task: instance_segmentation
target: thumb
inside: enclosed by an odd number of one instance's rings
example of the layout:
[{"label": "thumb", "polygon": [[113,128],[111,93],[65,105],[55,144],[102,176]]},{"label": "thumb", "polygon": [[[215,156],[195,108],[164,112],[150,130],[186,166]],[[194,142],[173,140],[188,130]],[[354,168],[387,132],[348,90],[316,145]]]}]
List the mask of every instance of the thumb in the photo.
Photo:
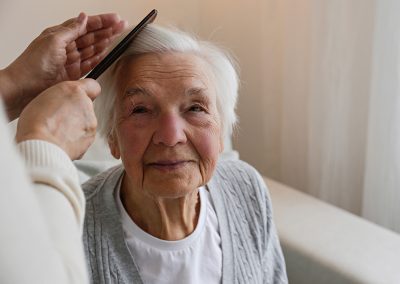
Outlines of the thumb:
[{"label": "thumb", "polygon": [[93,79],[89,79],[83,79],[78,81],[76,81],[80,83],[81,87],[85,92],[88,97],[92,100],[93,100],[100,94],[101,90],[100,84],[95,80]]},{"label": "thumb", "polygon": [[61,39],[67,45],[86,33],[86,27],[88,19],[88,17],[85,13],[81,12],[77,18],[74,18],[67,21],[60,25],[60,29],[58,31],[58,35]]}]

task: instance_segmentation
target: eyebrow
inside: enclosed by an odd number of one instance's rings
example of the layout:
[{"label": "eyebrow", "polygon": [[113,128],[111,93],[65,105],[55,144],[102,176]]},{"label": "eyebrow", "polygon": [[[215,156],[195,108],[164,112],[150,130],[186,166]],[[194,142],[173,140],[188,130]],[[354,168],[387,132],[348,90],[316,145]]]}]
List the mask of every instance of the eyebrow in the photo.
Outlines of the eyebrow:
[{"label": "eyebrow", "polygon": [[200,87],[194,87],[187,89],[185,92],[186,94],[190,96],[193,95],[201,95],[203,96],[205,92],[207,89],[208,88]]},{"label": "eyebrow", "polygon": [[[136,96],[140,95],[151,96],[151,92],[147,90],[145,89],[147,88],[137,87],[131,87],[126,90],[124,95],[125,97]],[[199,96],[207,98],[207,95],[205,95],[205,90],[206,92],[207,88],[201,87],[192,87],[186,90],[185,91],[185,95],[192,96]]]},{"label": "eyebrow", "polygon": [[141,95],[150,96],[150,92],[148,92],[145,88],[139,87],[129,87],[125,92],[124,96],[127,97]]}]

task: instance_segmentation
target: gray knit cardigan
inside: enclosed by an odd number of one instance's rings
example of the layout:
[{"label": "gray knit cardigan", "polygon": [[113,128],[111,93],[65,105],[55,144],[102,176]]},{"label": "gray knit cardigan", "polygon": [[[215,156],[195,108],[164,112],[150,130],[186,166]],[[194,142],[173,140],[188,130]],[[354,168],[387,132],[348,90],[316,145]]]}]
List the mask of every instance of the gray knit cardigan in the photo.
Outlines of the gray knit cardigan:
[{"label": "gray knit cardigan", "polygon": [[[223,261],[222,274],[222,283],[226,284],[239,283],[287,283],[285,264],[274,224],[272,218],[271,204],[267,189],[261,177],[256,170],[244,162],[236,160],[234,161],[220,161],[212,178],[207,186],[214,204],[219,224],[221,239]],[[94,177],[83,185],[84,190],[87,200],[84,234],[83,239],[91,283],[143,283],[134,258],[130,253],[125,241],[119,213],[114,200],[113,193],[124,171],[122,166],[116,166]]]}]

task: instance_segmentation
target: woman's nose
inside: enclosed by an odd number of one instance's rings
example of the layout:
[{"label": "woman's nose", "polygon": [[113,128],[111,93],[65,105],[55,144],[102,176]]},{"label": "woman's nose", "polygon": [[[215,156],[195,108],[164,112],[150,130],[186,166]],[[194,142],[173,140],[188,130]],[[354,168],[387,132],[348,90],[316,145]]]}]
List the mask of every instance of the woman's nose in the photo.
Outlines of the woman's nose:
[{"label": "woman's nose", "polygon": [[158,144],[162,144],[171,147],[176,145],[180,143],[186,143],[187,139],[185,131],[185,123],[183,119],[179,115],[175,114],[165,114],[160,116],[158,123],[157,128],[153,136],[153,143]]}]

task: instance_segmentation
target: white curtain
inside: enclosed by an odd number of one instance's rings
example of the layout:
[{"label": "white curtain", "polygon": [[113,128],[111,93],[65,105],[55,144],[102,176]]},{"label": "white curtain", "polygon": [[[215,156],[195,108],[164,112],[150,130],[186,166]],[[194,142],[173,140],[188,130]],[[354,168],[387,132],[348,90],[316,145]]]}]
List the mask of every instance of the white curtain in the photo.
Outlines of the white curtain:
[{"label": "white curtain", "polygon": [[267,160],[265,173],[275,178],[400,233],[400,0],[330,0],[270,1],[264,2],[263,8],[267,15],[263,21],[264,31],[264,75],[276,74],[264,78],[263,99],[266,115],[261,125],[269,136],[264,140]]},{"label": "white curtain", "polygon": [[366,159],[362,213],[365,217],[394,230],[400,233],[400,19],[399,15],[400,7],[400,1],[393,0],[389,1],[376,1],[375,23],[373,47],[373,63],[371,89],[369,103],[369,114]]}]

